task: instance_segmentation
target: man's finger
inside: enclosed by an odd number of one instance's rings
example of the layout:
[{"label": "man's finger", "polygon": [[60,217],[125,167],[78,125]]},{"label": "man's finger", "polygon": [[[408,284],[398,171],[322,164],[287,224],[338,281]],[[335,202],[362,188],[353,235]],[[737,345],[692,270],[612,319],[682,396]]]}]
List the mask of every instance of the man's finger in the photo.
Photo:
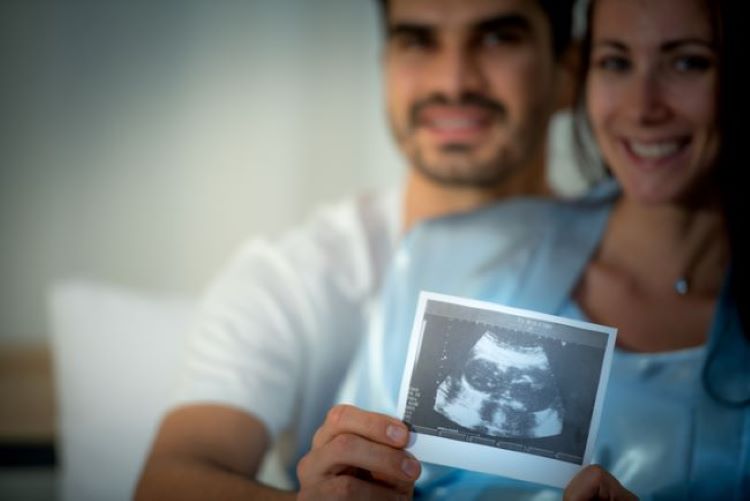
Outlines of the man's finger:
[{"label": "man's finger", "polygon": [[349,434],[340,434],[323,446],[311,451],[298,463],[298,477],[302,483],[315,484],[329,477],[343,474],[355,469],[363,470],[371,473],[373,480],[395,488],[401,492],[410,492],[421,471],[420,463],[410,454],[402,450],[373,442],[357,435]]},{"label": "man's finger", "polygon": [[302,489],[298,496],[298,500],[303,501],[334,500],[333,501],[353,500],[362,501],[405,501],[410,499],[410,494],[400,493],[386,487],[355,478],[347,475],[332,477],[316,485],[309,489]]},{"label": "man's finger", "polygon": [[356,407],[348,405],[337,405],[330,410],[323,424],[314,435],[312,445],[313,449],[320,447],[329,442],[338,435],[347,433],[361,436],[371,441],[394,447],[401,448],[406,445],[408,438],[408,430],[405,424],[397,419],[383,414],[365,411]]}]

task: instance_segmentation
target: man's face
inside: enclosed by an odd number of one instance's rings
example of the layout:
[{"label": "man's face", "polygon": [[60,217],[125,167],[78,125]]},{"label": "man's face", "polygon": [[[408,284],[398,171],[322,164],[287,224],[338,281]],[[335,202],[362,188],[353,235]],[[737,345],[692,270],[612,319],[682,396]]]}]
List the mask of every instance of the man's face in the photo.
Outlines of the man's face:
[{"label": "man's face", "polygon": [[501,182],[538,155],[546,133],[547,120],[556,103],[559,67],[553,56],[549,21],[536,0],[391,0],[388,15],[388,36],[385,57],[385,72],[389,119],[397,142],[413,167],[428,177],[444,184],[487,187]]}]

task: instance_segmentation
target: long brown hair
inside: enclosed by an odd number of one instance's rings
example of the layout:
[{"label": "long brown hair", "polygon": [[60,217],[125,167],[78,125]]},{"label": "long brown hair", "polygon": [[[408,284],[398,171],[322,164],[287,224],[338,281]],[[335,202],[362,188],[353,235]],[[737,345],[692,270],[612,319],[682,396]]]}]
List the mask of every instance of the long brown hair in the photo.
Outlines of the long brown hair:
[{"label": "long brown hair", "polygon": [[[730,250],[730,265],[726,284],[728,293],[725,299],[732,312],[737,314],[746,341],[750,344],[750,296],[747,289],[750,284],[750,266],[747,259],[750,255],[750,247],[744,233],[749,229],[743,218],[748,212],[749,189],[747,164],[750,153],[747,147],[747,119],[750,115],[748,104],[750,85],[743,63],[746,57],[743,51],[748,47],[747,32],[740,3],[729,0],[704,0],[709,13],[716,40],[718,58],[718,126],[720,145],[714,174],[719,190],[722,210],[725,221]],[[579,162],[590,167],[597,160],[591,158],[585,140],[589,125],[585,107],[586,77],[590,69],[590,57],[592,41],[591,23],[598,0],[591,0],[586,14],[586,28],[580,42],[580,62],[575,103],[575,120],[574,135]],[[714,361],[719,362],[714,353],[709,353],[704,370],[704,387],[715,399],[728,405],[741,406],[750,404],[750,395],[737,399],[726,399],[707,375]]]}]

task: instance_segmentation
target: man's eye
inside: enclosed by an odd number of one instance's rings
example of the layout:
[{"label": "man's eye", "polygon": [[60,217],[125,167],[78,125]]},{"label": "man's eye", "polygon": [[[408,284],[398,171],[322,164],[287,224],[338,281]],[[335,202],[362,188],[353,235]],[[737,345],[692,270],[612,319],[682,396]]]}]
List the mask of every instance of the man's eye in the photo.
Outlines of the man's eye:
[{"label": "man's eye", "polygon": [[481,46],[491,48],[511,44],[517,44],[522,38],[521,34],[515,30],[490,30],[492,31],[487,31],[481,34],[479,38],[479,42]]},{"label": "man's eye", "polygon": [[415,32],[404,32],[393,37],[393,42],[397,48],[406,50],[423,49],[429,49],[434,46],[434,42],[431,36],[427,33]]}]

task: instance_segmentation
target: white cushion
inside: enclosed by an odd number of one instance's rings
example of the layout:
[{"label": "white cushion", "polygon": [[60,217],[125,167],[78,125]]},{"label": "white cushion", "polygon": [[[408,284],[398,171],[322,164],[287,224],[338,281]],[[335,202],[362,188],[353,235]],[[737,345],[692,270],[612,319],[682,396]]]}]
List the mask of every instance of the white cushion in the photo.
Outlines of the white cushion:
[{"label": "white cushion", "polygon": [[60,463],[61,499],[66,500],[86,500],[131,499],[134,487],[160,419],[170,401],[193,312],[193,303],[186,298],[141,293],[94,283],[72,281],[59,284],[52,289],[50,305],[53,359],[56,384],[58,416],[58,455]]},{"label": "white cushion", "polygon": [[[90,281],[72,280],[56,284],[50,292],[50,319],[52,351],[57,398],[57,424],[60,494],[61,501],[112,500],[132,500],[133,491],[160,420],[171,403],[195,307],[194,301],[181,296],[150,293]],[[281,457],[282,442],[267,455],[258,474],[259,481],[284,489],[292,488],[292,482],[282,466]]]}]

